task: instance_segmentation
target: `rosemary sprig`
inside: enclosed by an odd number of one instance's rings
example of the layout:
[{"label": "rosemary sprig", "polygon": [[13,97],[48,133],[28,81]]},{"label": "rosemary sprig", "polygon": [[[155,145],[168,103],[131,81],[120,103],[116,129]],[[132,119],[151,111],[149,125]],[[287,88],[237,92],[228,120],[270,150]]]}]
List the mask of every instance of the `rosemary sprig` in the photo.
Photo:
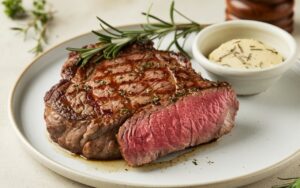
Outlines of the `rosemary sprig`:
[{"label": "rosemary sprig", "polygon": [[[181,37],[185,41],[188,35],[194,32],[200,31],[206,25],[201,25],[195,22],[184,15],[176,9],[173,1],[170,7],[170,21],[166,21],[150,13],[151,5],[147,12],[142,12],[142,15],[146,16],[147,23],[140,26],[140,29],[134,30],[121,30],[114,27],[100,18],[97,17],[100,22],[100,26],[104,32],[95,31],[91,31],[98,36],[99,44],[93,47],[89,48],[67,48],[67,50],[72,51],[78,52],[80,55],[80,59],[77,65],[83,66],[90,62],[98,62],[102,59],[111,59],[115,58],[124,47],[130,44],[134,43],[138,41],[144,41],[158,39],[158,46],[160,45],[166,35],[173,32],[174,36],[173,40],[168,44],[167,50],[174,46],[182,53],[187,56],[188,55],[178,41]],[[186,19],[190,23],[182,24],[176,24],[175,19],[175,13],[181,16]],[[151,23],[154,19],[157,23]]]},{"label": "rosemary sprig", "polygon": [[282,178],[278,177],[278,179],[283,180],[291,180],[293,181],[284,184],[272,186],[272,188],[300,188],[300,177],[286,178]]},{"label": "rosemary sprig", "polygon": [[25,40],[30,29],[34,31],[37,37],[35,38],[36,42],[36,43],[35,47],[30,50],[32,52],[37,55],[43,51],[43,47],[47,42],[47,35],[46,35],[49,23],[53,18],[53,11],[47,9],[46,4],[47,6],[46,0],[34,0],[33,3],[33,10],[30,11],[31,17],[26,26],[22,27],[14,27],[10,29],[20,32],[25,35],[24,36]]},{"label": "rosemary sprig", "polygon": [[17,19],[24,18],[26,16],[26,12],[23,6],[22,5],[22,0],[5,0],[1,3],[3,4],[5,8],[4,11],[6,15],[12,19]]}]

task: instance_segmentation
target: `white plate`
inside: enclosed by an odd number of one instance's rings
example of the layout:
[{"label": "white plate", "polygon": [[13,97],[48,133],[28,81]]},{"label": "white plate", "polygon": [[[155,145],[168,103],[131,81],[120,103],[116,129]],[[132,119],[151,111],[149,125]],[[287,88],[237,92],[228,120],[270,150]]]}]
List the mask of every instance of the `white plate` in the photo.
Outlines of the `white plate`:
[{"label": "white plate", "polygon": [[[93,186],[100,186],[103,182],[136,186],[160,187],[189,186],[204,186],[211,185],[215,187],[226,187],[244,185],[271,175],[284,167],[299,155],[300,141],[300,72],[291,70],[287,72],[278,83],[264,93],[248,97],[239,97],[240,107],[237,117],[236,126],[230,134],[226,135],[214,143],[203,145],[169,162],[163,162],[139,168],[129,168],[123,161],[103,162],[87,161],[71,155],[58,147],[49,140],[43,116],[44,105],[43,98],[46,91],[60,79],[60,70],[62,65],[67,58],[68,51],[64,49],[68,47],[79,47],[96,41],[96,37],[89,33],[69,40],[48,51],[36,59],[21,75],[12,91],[9,108],[11,119],[19,137],[33,156],[42,163],[59,174],[82,183]],[[193,61],[193,67],[198,71],[202,71],[198,64]],[[190,49],[190,43],[186,48]],[[197,165],[193,164],[196,159]]]}]

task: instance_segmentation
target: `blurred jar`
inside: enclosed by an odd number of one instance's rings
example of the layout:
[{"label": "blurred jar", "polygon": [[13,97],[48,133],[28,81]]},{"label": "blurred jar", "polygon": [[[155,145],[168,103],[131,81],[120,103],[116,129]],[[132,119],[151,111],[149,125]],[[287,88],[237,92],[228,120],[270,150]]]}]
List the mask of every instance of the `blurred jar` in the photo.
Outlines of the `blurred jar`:
[{"label": "blurred jar", "polygon": [[294,20],[293,22],[294,10],[294,0],[226,0],[226,20],[244,19],[261,21],[269,23],[277,26],[291,33],[293,30]]}]

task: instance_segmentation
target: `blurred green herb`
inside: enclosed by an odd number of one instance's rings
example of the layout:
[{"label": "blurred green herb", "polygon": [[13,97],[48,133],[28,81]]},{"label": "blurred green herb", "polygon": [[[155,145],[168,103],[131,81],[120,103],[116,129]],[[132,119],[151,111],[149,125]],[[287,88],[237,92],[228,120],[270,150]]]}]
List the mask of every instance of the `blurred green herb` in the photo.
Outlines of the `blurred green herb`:
[{"label": "blurred green herb", "polygon": [[154,97],[153,95],[152,102],[153,104],[158,105],[160,104],[160,97],[156,95]]},{"label": "blurred green herb", "polygon": [[272,188],[300,188],[300,177],[295,177],[291,178],[279,178],[277,179],[284,180],[293,180],[289,182],[284,184],[272,186]]},{"label": "blurred green herb", "polygon": [[[206,25],[201,25],[195,22],[184,15],[175,8],[174,2],[172,2],[170,8],[170,21],[165,21],[152,14],[150,14],[151,6],[147,12],[142,12],[142,15],[146,16],[147,24],[142,24],[140,29],[132,30],[121,30],[111,25],[98,17],[103,32],[95,31],[91,31],[98,36],[99,44],[93,47],[89,48],[66,48],[70,51],[74,51],[80,53],[80,59],[77,65],[83,66],[90,62],[98,62],[102,59],[112,59],[117,56],[121,49],[130,44],[134,43],[138,41],[144,41],[158,39],[158,48],[161,43],[166,35],[170,33],[174,33],[174,38],[169,44],[166,50],[168,50],[174,45],[180,52],[188,57],[188,54],[184,51],[183,46],[185,42],[183,42],[183,45],[180,45],[178,41],[181,37],[185,41],[188,35],[194,32],[200,31]],[[179,15],[189,21],[189,23],[183,24],[175,24],[175,14]],[[159,23],[151,23],[150,20],[154,20]]]},{"label": "blurred green herb", "polygon": [[121,108],[123,109],[120,109],[120,113],[123,115],[127,115],[131,113],[129,109],[125,108]]},{"label": "blurred green herb", "polygon": [[3,4],[5,8],[4,11],[7,16],[13,19],[20,19],[25,17],[26,16],[26,12],[23,6],[22,5],[22,0],[5,0],[1,2]]},{"label": "blurred green herb", "polygon": [[36,55],[37,55],[43,51],[43,47],[47,42],[47,35],[46,35],[48,27],[50,22],[53,18],[53,13],[55,13],[48,8],[47,9],[47,4],[46,0],[34,0],[33,3],[33,9],[28,13],[30,13],[30,17],[26,25],[22,27],[13,27],[10,29],[20,32],[25,35],[24,36],[25,40],[27,36],[29,31],[31,30],[35,33],[36,37],[35,36],[36,43],[35,47],[30,50],[30,51]]}]

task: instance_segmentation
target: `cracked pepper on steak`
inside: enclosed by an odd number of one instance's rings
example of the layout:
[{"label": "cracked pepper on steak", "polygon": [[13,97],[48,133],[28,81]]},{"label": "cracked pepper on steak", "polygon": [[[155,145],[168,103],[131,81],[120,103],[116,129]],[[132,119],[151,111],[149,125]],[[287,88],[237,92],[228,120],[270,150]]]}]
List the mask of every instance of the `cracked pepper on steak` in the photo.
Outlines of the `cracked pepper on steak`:
[{"label": "cracked pepper on steak", "polygon": [[190,61],[181,54],[165,51],[154,50],[152,41],[146,43],[137,43],[127,47],[114,59],[108,60],[104,59],[97,63],[88,63],[85,67],[76,66],[80,55],[75,52],[71,52],[68,59],[63,66],[61,74],[62,79],[47,92],[44,98],[45,104],[45,111],[44,116],[51,139],[62,147],[74,153],[79,154],[89,159],[106,160],[124,158],[130,166],[139,166],[153,161],[170,153],[217,139],[231,130],[234,125],[234,120],[239,105],[235,93],[229,84],[225,82],[214,82],[204,79],[192,69]]}]

